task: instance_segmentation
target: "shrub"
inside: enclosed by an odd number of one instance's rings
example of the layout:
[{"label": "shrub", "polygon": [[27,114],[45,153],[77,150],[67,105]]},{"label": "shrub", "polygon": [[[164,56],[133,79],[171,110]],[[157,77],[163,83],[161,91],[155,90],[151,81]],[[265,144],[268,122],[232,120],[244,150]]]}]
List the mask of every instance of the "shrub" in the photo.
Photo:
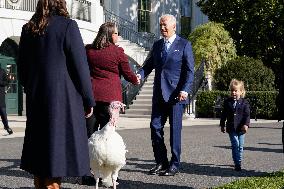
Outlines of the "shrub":
[{"label": "shrub", "polygon": [[[277,119],[277,113],[276,98],[278,94],[278,92],[276,91],[250,91],[246,93],[246,98],[250,100],[250,104],[251,106],[255,106],[257,115],[256,116],[257,118],[270,119]],[[257,98],[256,99],[255,105],[252,101],[253,98]],[[252,112],[252,115],[254,115],[254,112]]]},{"label": "shrub", "polygon": [[274,85],[275,76],[272,70],[268,68],[263,65],[262,61],[247,57],[239,57],[234,60],[228,61],[228,63],[224,65],[219,69],[217,69],[214,75],[215,90],[227,90],[230,82],[233,78],[244,81],[246,90],[249,91],[266,91],[275,90]]},{"label": "shrub", "polygon": [[[278,92],[276,91],[247,91],[245,99],[246,98],[250,102],[251,110],[251,119],[253,119],[256,115],[256,118],[267,119],[276,119],[277,117],[277,109],[275,101],[278,94]],[[215,104],[215,99],[216,101],[218,95],[223,98],[227,98],[230,94],[229,91],[203,91],[199,93],[198,92],[196,99],[196,107],[195,111],[196,113],[196,117],[213,117],[214,115],[214,110],[213,108]]]},{"label": "shrub", "polygon": [[197,27],[194,30],[189,36],[188,39],[191,41],[193,49],[196,65],[198,67],[203,59],[208,63],[206,69],[212,73],[214,73],[214,70],[227,62],[227,61],[236,57],[236,49],[233,40],[230,36],[228,31],[225,30],[223,24],[219,23],[212,22],[208,22]]},{"label": "shrub", "polygon": [[221,96],[223,98],[227,97],[229,94],[229,92],[227,91],[205,91],[198,93],[196,99],[196,107],[195,111],[196,113],[196,117],[203,117],[207,118],[215,116],[214,115],[213,107],[214,107],[217,96]]}]

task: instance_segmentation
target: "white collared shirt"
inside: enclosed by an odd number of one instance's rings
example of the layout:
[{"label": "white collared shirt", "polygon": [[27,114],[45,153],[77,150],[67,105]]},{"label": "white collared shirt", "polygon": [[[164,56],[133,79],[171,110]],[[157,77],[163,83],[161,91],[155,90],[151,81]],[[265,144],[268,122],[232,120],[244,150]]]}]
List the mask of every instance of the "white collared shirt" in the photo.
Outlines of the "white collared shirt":
[{"label": "white collared shirt", "polygon": [[165,39],[164,37],[164,40],[165,44],[167,40],[169,43],[169,45],[168,50],[174,41],[176,37],[176,34],[175,34],[168,39]]}]

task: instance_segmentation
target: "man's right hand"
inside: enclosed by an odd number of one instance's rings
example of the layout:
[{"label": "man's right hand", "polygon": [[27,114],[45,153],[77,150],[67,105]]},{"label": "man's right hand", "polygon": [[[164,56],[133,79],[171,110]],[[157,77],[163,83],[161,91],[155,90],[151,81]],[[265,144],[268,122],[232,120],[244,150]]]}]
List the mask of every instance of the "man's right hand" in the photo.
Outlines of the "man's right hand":
[{"label": "man's right hand", "polygon": [[137,79],[138,83],[139,85],[141,81],[141,75],[140,74],[136,74]]}]

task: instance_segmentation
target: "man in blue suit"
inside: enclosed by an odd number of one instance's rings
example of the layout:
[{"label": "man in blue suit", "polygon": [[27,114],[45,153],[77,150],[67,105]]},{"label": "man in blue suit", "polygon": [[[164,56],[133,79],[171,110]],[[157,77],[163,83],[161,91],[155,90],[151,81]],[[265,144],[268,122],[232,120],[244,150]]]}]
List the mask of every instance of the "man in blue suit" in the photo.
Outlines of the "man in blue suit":
[{"label": "man in blue suit", "polygon": [[[188,96],[191,91],[194,77],[194,62],[191,43],[187,40],[180,37],[175,34],[176,28],[176,20],[173,15],[165,14],[160,19],[160,31],[163,38],[154,43],[151,51],[138,75],[142,80],[149,75],[154,68],[155,70],[155,74],[153,90],[151,124],[150,122],[152,144],[156,165],[148,173],[153,175],[158,174],[161,176],[173,176],[178,172],[180,165],[181,143],[182,118],[185,106],[189,101]],[[167,150],[164,141],[164,133],[163,129],[168,117],[169,117],[170,129],[170,138],[171,152],[172,156],[170,161],[168,161]]]}]

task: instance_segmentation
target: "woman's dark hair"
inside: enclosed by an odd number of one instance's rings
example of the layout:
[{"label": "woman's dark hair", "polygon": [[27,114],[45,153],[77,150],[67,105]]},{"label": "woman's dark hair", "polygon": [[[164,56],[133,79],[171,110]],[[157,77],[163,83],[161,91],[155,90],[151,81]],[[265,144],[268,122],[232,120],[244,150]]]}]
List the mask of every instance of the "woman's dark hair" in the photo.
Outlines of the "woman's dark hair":
[{"label": "woman's dark hair", "polygon": [[115,23],[110,22],[106,22],[100,26],[99,31],[92,45],[94,49],[102,49],[109,46],[110,44],[114,44],[112,37],[112,34],[114,34],[116,26]]},{"label": "woman's dark hair", "polygon": [[39,0],[37,4],[36,10],[30,21],[25,25],[25,29],[26,29],[30,32],[36,35],[43,35],[48,24],[49,18],[50,16],[55,15],[67,17],[69,17],[69,14],[66,7],[66,3],[65,0]]}]

